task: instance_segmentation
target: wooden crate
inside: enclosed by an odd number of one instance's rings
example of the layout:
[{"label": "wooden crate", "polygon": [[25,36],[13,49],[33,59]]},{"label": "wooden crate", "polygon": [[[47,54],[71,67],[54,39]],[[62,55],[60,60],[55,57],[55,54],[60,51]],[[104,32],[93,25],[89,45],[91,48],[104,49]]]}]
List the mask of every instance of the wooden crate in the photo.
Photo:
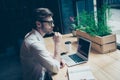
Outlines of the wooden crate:
[{"label": "wooden crate", "polygon": [[99,52],[100,53],[106,53],[111,52],[116,50],[116,36],[117,35],[113,34],[107,36],[101,37],[97,36],[93,37],[88,34],[85,32],[77,30],[76,33],[77,37],[80,38],[78,37],[83,37],[89,40],[91,40],[92,44],[91,48],[92,46],[92,50],[93,49]]}]

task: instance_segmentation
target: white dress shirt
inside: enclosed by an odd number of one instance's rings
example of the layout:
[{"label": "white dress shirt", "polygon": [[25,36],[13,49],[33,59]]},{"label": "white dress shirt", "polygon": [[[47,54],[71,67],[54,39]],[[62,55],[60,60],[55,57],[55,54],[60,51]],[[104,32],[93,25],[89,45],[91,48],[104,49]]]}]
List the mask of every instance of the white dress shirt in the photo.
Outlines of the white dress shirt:
[{"label": "white dress shirt", "polygon": [[43,38],[37,30],[34,29],[26,35],[21,48],[21,52],[20,54],[21,60],[23,71],[23,76],[24,80],[44,80],[44,74],[46,70],[51,72],[54,73],[58,73],[58,72],[60,68],[60,64],[56,59],[52,58],[50,54],[46,48],[45,45]]}]

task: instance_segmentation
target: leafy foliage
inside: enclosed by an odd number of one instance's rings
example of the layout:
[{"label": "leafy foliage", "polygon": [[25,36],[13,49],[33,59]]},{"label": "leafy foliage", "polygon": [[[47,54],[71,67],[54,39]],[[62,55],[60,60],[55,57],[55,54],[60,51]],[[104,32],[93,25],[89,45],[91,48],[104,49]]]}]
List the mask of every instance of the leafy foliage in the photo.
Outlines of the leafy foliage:
[{"label": "leafy foliage", "polygon": [[[91,11],[91,13],[87,13],[86,11],[81,12],[75,19],[75,22],[77,22],[77,25],[73,24],[72,25],[76,28],[74,29],[82,30],[86,32],[92,36],[97,36],[95,35],[99,36],[103,36],[111,34],[111,30],[112,31],[110,27],[108,26],[106,21],[107,19],[106,12],[108,8],[106,5],[103,5],[101,9],[98,11],[98,14],[97,18],[99,18],[99,22],[97,24],[97,21],[95,21],[94,15]],[[108,16],[110,16],[109,14]]]}]

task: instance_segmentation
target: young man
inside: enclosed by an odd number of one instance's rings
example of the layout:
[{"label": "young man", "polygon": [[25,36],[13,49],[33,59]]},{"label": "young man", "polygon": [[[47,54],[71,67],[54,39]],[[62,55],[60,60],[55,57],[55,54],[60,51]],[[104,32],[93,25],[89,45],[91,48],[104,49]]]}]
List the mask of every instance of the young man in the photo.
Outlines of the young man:
[{"label": "young man", "polygon": [[[23,76],[24,80],[43,80],[45,79],[44,75],[45,77],[45,72],[58,73],[59,69],[64,66],[64,65],[60,57],[60,52],[61,54],[60,50],[61,42],[62,37],[60,33],[56,32],[55,33],[54,37],[53,35],[54,47],[54,54],[52,57],[46,48],[45,45],[43,38],[44,35],[46,34],[50,34],[53,30],[54,25],[52,17],[53,15],[51,11],[49,9],[45,8],[38,8],[35,10],[34,17],[35,26],[33,26],[33,28],[31,32],[30,32],[26,35],[21,48],[21,54],[20,54],[23,70],[23,74],[24,74]],[[61,64],[62,62],[62,66]]]}]

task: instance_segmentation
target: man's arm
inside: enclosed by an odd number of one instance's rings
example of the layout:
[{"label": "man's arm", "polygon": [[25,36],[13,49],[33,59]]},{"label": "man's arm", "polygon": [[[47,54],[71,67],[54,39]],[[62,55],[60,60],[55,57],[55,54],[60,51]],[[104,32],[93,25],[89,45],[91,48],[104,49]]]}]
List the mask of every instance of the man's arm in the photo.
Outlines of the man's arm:
[{"label": "man's arm", "polygon": [[61,68],[64,67],[65,64],[64,63],[62,59],[61,58],[61,49],[62,45],[61,47],[62,41],[62,35],[60,33],[56,32],[55,33],[54,37],[53,35],[54,47],[54,58],[60,62]]},{"label": "man's arm", "polygon": [[40,65],[44,67],[49,71],[53,72],[54,73],[58,73],[58,72],[60,68],[60,62],[52,57],[51,56],[50,54],[45,47],[46,46],[41,45],[39,42],[35,42],[37,43],[32,44],[30,50],[33,56],[35,62],[40,64]]}]

